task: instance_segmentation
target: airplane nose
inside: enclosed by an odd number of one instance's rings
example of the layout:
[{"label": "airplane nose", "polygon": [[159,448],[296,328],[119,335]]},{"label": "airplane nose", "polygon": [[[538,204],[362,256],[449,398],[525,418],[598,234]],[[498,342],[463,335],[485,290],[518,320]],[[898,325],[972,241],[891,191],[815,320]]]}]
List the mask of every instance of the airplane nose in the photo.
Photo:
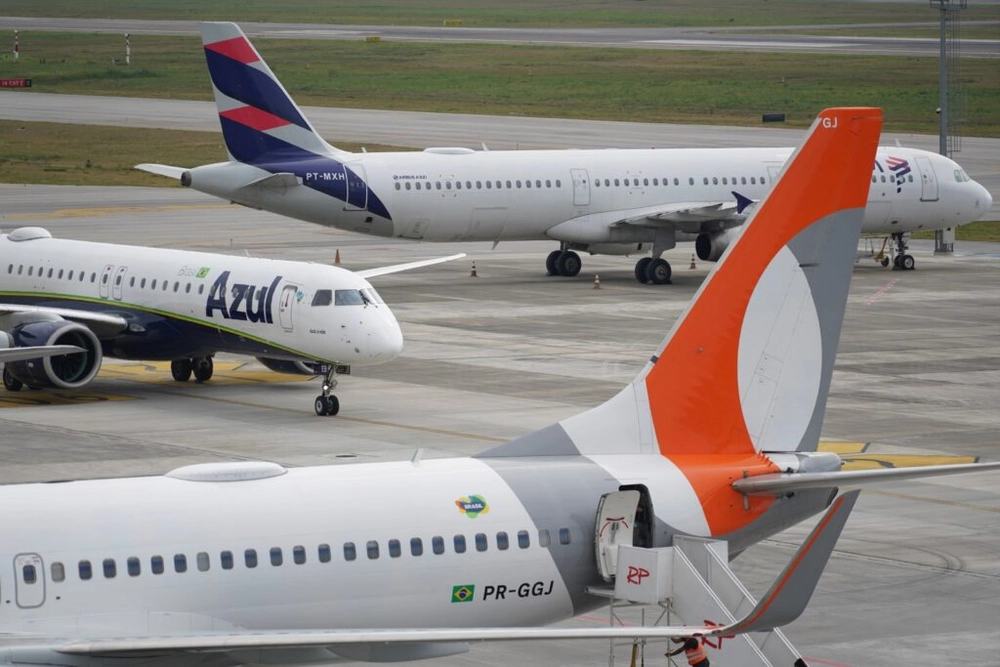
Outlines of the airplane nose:
[{"label": "airplane nose", "polygon": [[403,350],[403,338],[401,330],[395,318],[391,316],[385,320],[373,331],[368,334],[368,353],[371,358],[381,361],[386,361],[396,358]]},{"label": "airplane nose", "polygon": [[983,209],[985,213],[989,213],[993,206],[994,199],[991,194],[985,187],[981,186],[983,191],[983,203],[984,201]]}]

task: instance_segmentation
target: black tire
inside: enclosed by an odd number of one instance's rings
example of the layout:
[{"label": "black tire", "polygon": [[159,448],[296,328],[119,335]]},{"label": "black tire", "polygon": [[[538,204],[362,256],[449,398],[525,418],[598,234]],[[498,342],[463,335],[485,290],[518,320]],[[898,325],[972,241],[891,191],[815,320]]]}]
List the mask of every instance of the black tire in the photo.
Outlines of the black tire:
[{"label": "black tire", "polygon": [[669,263],[665,260],[661,258],[652,261],[647,268],[647,276],[650,283],[658,285],[669,284],[671,281],[672,270]]},{"label": "black tire", "polygon": [[214,364],[211,356],[194,361],[193,366],[193,373],[196,382],[201,383],[206,382],[212,378],[214,371]]},{"label": "black tire", "polygon": [[317,396],[314,402],[314,409],[317,416],[326,416],[329,414],[329,410],[327,398],[321,395]]},{"label": "black tire", "polygon": [[327,397],[327,403],[328,407],[327,416],[335,416],[339,413],[340,407],[339,399],[335,395],[331,395]]},{"label": "black tire", "polygon": [[5,365],[3,372],[3,383],[4,387],[7,391],[16,392],[21,390],[24,386],[23,382],[11,374]]},{"label": "black tire", "polygon": [[890,259],[887,257],[883,257],[881,260],[881,265],[884,267],[888,267],[890,263]]},{"label": "black tire", "polygon": [[191,359],[183,359],[173,360],[171,363],[171,373],[174,380],[178,382],[186,382],[191,378],[193,370]]},{"label": "black tire", "polygon": [[915,259],[910,255],[907,254],[902,256],[901,260],[900,265],[903,270],[915,270]]},{"label": "black tire", "polygon": [[638,260],[635,266],[634,274],[637,281],[642,284],[646,284],[649,282],[648,271],[648,266],[652,261],[652,257],[645,257]]},{"label": "black tire", "polygon": [[897,269],[901,268],[901,264],[902,256],[897,254],[893,259],[893,267]]},{"label": "black tire", "polygon": [[557,266],[557,261],[562,252],[561,250],[556,250],[549,253],[546,259],[545,264],[548,277],[549,276],[555,276],[560,274]]},{"label": "black tire", "polygon": [[567,277],[574,277],[578,275],[582,267],[582,261],[577,253],[570,251],[565,251],[560,253],[556,263],[556,267],[560,275]]}]

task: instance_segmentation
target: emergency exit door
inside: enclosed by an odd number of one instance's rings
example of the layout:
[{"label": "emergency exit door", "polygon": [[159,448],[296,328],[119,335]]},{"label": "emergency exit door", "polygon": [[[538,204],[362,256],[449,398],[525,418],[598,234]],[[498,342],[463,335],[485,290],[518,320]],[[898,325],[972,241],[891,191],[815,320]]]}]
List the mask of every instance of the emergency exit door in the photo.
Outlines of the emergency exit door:
[{"label": "emergency exit door", "polygon": [[28,553],[15,555],[14,562],[16,601],[19,608],[33,608],[41,606],[45,600],[45,574],[42,559],[38,554]]}]

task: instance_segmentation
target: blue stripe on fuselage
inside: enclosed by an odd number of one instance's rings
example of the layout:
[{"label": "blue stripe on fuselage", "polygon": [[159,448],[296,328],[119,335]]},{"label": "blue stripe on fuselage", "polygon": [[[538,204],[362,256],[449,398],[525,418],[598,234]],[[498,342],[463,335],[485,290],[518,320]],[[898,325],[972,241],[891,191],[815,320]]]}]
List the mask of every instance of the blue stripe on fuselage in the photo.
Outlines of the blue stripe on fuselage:
[{"label": "blue stripe on fuselage", "polygon": [[266,74],[254,68],[212,51],[205,49],[205,53],[209,71],[214,84],[219,91],[229,97],[272,114],[296,125],[311,131],[309,124],[297,109],[295,104],[276,81]]}]

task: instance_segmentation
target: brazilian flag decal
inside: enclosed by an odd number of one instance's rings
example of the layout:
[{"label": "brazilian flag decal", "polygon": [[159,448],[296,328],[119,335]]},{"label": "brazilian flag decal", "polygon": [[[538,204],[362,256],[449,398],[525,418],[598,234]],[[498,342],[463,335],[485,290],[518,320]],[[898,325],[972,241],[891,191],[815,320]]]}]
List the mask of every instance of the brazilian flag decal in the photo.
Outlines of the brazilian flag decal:
[{"label": "brazilian flag decal", "polygon": [[456,585],[458,586],[453,586],[451,600],[452,603],[470,602],[474,600],[475,585]]}]

